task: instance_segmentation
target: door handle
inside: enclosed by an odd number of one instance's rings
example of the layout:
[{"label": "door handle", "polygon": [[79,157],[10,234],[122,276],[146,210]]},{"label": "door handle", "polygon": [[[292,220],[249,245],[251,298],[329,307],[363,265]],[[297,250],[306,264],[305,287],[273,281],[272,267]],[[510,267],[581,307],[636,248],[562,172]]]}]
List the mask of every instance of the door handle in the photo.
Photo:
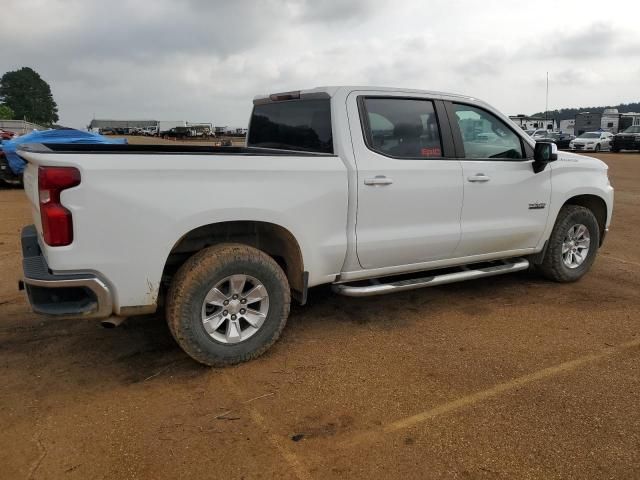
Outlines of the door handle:
[{"label": "door handle", "polygon": [[367,178],[363,181],[365,185],[374,186],[378,186],[389,185],[393,183],[393,179],[387,177],[385,176],[379,175],[373,178]]},{"label": "door handle", "polygon": [[467,180],[470,182],[480,182],[480,183],[484,182],[488,182],[491,178],[482,173],[480,173],[473,176],[468,177]]}]

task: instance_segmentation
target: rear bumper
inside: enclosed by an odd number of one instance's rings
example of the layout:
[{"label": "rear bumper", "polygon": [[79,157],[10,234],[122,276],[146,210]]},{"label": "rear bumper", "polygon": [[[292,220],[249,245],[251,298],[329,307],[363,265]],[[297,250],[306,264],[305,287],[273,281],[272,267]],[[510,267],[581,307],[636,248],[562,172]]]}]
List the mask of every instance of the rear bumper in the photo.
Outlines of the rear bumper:
[{"label": "rear bumper", "polygon": [[23,228],[21,237],[23,260],[24,286],[30,303],[34,312],[58,317],[73,318],[92,318],[99,319],[111,316],[113,308],[112,296],[106,283],[97,276],[89,273],[75,273],[55,274],[51,272],[43,255],[38,242],[37,232],[34,225],[30,225]]}]

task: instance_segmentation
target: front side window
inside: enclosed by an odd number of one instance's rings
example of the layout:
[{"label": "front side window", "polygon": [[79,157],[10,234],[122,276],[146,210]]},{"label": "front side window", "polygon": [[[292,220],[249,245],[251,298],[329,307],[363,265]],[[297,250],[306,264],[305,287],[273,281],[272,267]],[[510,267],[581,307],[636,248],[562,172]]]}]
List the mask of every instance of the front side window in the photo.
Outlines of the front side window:
[{"label": "front side window", "polygon": [[400,158],[441,158],[443,154],[439,128],[433,102],[429,100],[397,98],[364,98],[364,115],[366,115],[365,130],[365,138],[370,149],[388,156]]},{"label": "front side window", "polygon": [[524,159],[520,137],[514,132],[501,120],[489,112],[472,106],[460,104],[453,104],[455,115],[461,132],[465,153],[465,158],[470,159]]}]

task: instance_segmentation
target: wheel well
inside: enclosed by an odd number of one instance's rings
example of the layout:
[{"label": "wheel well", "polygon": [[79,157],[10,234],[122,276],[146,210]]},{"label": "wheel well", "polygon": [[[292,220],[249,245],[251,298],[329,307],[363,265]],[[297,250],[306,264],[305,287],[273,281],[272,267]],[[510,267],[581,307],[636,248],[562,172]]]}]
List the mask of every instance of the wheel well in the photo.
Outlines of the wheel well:
[{"label": "wheel well", "polygon": [[600,233],[600,242],[602,242],[607,219],[607,207],[604,200],[596,195],[591,195],[587,194],[573,197],[564,202],[566,206],[568,204],[582,206],[592,211],[598,222]]},{"label": "wheel well", "polygon": [[195,253],[209,246],[221,243],[240,243],[254,247],[270,255],[283,269],[288,279],[291,289],[303,296],[306,292],[306,284],[303,259],[300,248],[295,238],[287,229],[272,223],[253,221],[231,221],[205,225],[192,230],[182,237],[174,246],[167,259],[163,272],[163,283],[169,283],[174,274],[185,261]]}]

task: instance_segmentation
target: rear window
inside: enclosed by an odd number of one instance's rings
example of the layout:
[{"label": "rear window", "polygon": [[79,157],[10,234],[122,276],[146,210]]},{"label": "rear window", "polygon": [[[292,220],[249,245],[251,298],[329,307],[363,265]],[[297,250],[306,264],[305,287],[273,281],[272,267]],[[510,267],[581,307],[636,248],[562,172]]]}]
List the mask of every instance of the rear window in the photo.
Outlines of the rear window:
[{"label": "rear window", "polygon": [[333,154],[333,148],[330,103],[330,99],[314,99],[310,100],[296,100],[268,103],[254,106],[250,124],[248,146],[314,152]]}]

